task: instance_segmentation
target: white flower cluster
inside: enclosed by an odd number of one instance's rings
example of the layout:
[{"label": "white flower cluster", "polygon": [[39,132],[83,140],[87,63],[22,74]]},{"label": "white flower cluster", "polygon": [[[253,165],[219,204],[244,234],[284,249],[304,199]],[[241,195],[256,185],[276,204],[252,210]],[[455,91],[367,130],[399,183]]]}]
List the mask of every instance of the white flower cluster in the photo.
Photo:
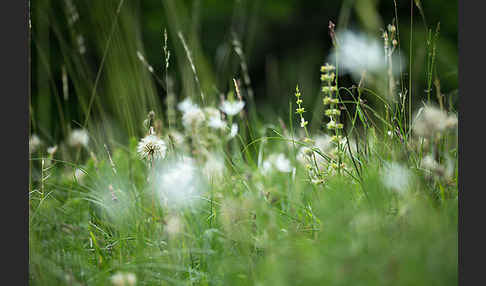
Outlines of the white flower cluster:
[{"label": "white flower cluster", "polygon": [[205,188],[205,181],[202,179],[201,172],[193,158],[186,156],[181,157],[181,158],[169,161],[164,161],[154,169],[154,174],[153,187],[156,191],[164,207],[181,207],[191,205],[196,202],[200,194]]},{"label": "white flower cluster", "polygon": [[132,273],[128,273],[118,272],[111,276],[111,281],[114,286],[133,286],[136,284],[137,278],[136,280],[136,275]]},{"label": "white flower cluster", "polygon": [[410,186],[412,174],[407,168],[395,162],[385,164],[384,173],[382,180],[383,183],[386,187],[391,189],[400,193],[406,192]]},{"label": "white flower cluster", "polygon": [[272,154],[263,162],[262,169],[263,174],[267,174],[274,170],[277,170],[284,173],[290,173],[293,169],[293,168],[290,162],[283,153],[280,153],[276,154]]},{"label": "white flower cluster", "polygon": [[39,137],[35,134],[32,134],[32,135],[29,140],[29,153],[33,153],[41,146],[42,142]]},{"label": "white flower cluster", "polygon": [[447,115],[447,113],[435,107],[431,106],[427,106],[418,110],[413,126],[413,130],[415,134],[421,137],[431,137],[439,133],[456,126],[458,121],[456,115]]},{"label": "white flower cluster", "polygon": [[219,108],[225,113],[230,116],[233,116],[237,114],[242,111],[245,105],[245,102],[238,100],[239,101],[234,101],[224,100]]},{"label": "white flower cluster", "polygon": [[[190,98],[187,98],[179,103],[177,107],[182,113],[182,122],[184,127],[188,130],[193,130],[203,125],[203,124],[215,130],[229,130],[227,122],[223,119],[223,114],[217,109],[213,107],[207,107],[201,108],[196,104],[192,102]],[[228,101],[224,101],[220,108],[226,114],[231,116],[240,112],[244,105],[244,101],[236,101],[232,102]],[[237,134],[238,130],[236,123],[233,123],[230,130],[229,138],[233,138]]]},{"label": "white flower cluster", "polygon": [[88,146],[89,138],[87,131],[84,129],[74,129],[70,134],[68,141],[69,146],[74,147],[86,147]]}]

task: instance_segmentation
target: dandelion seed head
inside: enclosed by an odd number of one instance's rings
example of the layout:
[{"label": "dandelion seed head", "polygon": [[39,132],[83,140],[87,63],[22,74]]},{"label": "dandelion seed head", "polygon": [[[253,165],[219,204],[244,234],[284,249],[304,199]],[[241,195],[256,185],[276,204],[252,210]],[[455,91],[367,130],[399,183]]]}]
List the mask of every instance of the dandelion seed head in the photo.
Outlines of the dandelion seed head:
[{"label": "dandelion seed head", "polygon": [[195,160],[188,156],[184,156],[181,158],[175,158],[162,162],[156,166],[152,175],[156,178],[153,179],[153,187],[160,199],[163,207],[178,208],[193,205],[197,202],[202,192],[206,190],[206,185],[202,175],[200,169]]},{"label": "dandelion seed head", "polygon": [[221,155],[217,154],[210,154],[203,167],[202,173],[210,180],[214,181],[218,181],[223,178],[225,170],[224,158]]},{"label": "dandelion seed head", "polygon": [[167,220],[166,227],[165,225],[165,230],[170,236],[174,236],[178,234],[182,231],[183,227],[183,225],[181,219],[176,215],[170,215]]},{"label": "dandelion seed head", "polygon": [[48,147],[47,149],[47,153],[51,156],[53,156],[56,152],[58,148],[58,146],[56,145],[54,146]]},{"label": "dandelion seed head", "polygon": [[224,100],[219,108],[225,113],[230,116],[233,116],[237,114],[242,111],[245,105],[245,102],[243,101],[237,100],[239,101],[232,101]]},{"label": "dandelion seed head", "polygon": [[386,187],[398,192],[403,193],[408,190],[411,182],[412,174],[407,168],[395,162],[385,164],[384,170],[384,174],[382,178],[382,182]]},{"label": "dandelion seed head", "polygon": [[113,275],[112,275],[110,279],[112,284],[115,286],[133,286],[136,284],[137,278],[136,280],[136,275],[132,273],[128,273],[118,272]]},{"label": "dandelion seed head", "polygon": [[232,138],[236,136],[238,132],[238,125],[235,123],[233,123],[231,127],[230,134],[229,133],[229,138]]},{"label": "dandelion seed head", "polygon": [[182,119],[184,127],[189,129],[197,127],[205,121],[206,117],[204,113],[200,108],[196,106],[196,107],[192,108],[188,108],[183,114],[183,115]]},{"label": "dandelion seed head", "polygon": [[72,147],[87,147],[89,142],[89,136],[86,130],[84,129],[74,129],[70,134],[69,138],[68,139],[68,145]]},{"label": "dandelion seed head", "polygon": [[32,135],[29,140],[29,153],[33,153],[42,145],[42,141],[40,139],[36,134],[32,134]]},{"label": "dandelion seed head", "polygon": [[192,109],[196,109],[200,108],[194,103],[193,104],[192,100],[188,97],[185,99],[177,105],[177,108],[183,113],[184,113]]},{"label": "dandelion seed head", "polygon": [[420,109],[415,116],[415,120],[413,124],[413,130],[415,134],[421,137],[431,137],[438,133],[442,132],[448,128],[454,127],[457,123],[457,118],[453,115],[448,116],[447,113],[433,106],[427,106]]},{"label": "dandelion seed head", "polygon": [[137,147],[137,152],[142,159],[149,160],[157,160],[165,158],[167,149],[166,143],[161,139],[155,135],[148,135],[140,140]]},{"label": "dandelion seed head", "polygon": [[280,153],[276,154],[272,154],[264,161],[262,166],[263,168],[263,173],[266,174],[272,171],[273,170],[277,170],[284,173],[290,173],[293,169],[291,164],[290,162],[283,153]]},{"label": "dandelion seed head", "polygon": [[[385,54],[383,48],[383,44],[377,40],[364,34],[345,30],[337,33],[337,37],[339,42],[339,64],[342,65],[342,72],[349,73],[358,79],[361,77],[363,71],[376,72],[374,73],[384,72],[386,68],[385,59]],[[396,74],[400,72],[400,65],[393,65],[393,73]],[[329,61],[335,60],[336,56],[336,50],[334,50],[329,57]]]},{"label": "dandelion seed head", "polygon": [[220,111],[218,109],[211,107],[206,107],[203,109],[208,119],[207,120],[207,125],[212,128],[217,129],[222,129],[226,128],[226,121],[222,120]]}]

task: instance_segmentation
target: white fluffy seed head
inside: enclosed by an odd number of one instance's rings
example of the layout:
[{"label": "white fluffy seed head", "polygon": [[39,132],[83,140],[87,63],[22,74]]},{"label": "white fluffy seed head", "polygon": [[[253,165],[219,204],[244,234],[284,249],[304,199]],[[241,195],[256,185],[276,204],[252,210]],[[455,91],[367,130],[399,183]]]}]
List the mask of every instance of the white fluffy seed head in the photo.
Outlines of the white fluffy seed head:
[{"label": "white fluffy seed head", "polygon": [[289,160],[287,159],[283,153],[280,153],[276,154],[272,154],[264,161],[262,166],[263,168],[263,173],[266,174],[274,170],[277,170],[284,173],[290,173],[293,169],[291,164]]},{"label": "white fluffy seed head", "polygon": [[74,147],[87,147],[89,142],[89,136],[86,130],[84,129],[74,129],[70,134],[68,141],[69,146]]},{"label": "white fluffy seed head", "polygon": [[158,195],[163,207],[178,208],[192,205],[198,201],[201,192],[205,190],[206,185],[199,168],[195,160],[188,156],[184,156],[181,158],[175,158],[171,160],[162,162],[154,168],[153,173],[154,178],[152,181],[153,187]]},{"label": "white fluffy seed head", "polygon": [[136,275],[132,273],[128,273],[118,272],[113,275],[112,275],[110,280],[114,286],[133,286],[136,284],[137,278],[136,280]]},{"label": "white fluffy seed head", "polygon": [[167,149],[167,147],[164,141],[155,135],[148,135],[140,140],[137,147],[137,152],[142,159],[149,160],[156,160],[165,158]]},{"label": "white fluffy seed head", "polygon": [[220,107],[221,110],[225,113],[230,116],[233,116],[237,114],[244,108],[245,104],[245,102],[239,100],[237,101],[229,101],[225,100],[227,101],[223,101]]},{"label": "white fluffy seed head", "polygon": [[198,108],[198,107],[195,103],[194,104],[190,98],[187,98],[185,99],[177,105],[177,108],[183,113],[184,113],[192,109]]},{"label": "white fluffy seed head", "polygon": [[238,125],[235,123],[233,123],[231,127],[231,132],[230,130],[229,138],[232,138],[236,136],[238,132]]},{"label": "white fluffy seed head", "polygon": [[32,134],[32,135],[29,140],[29,153],[33,153],[41,146],[42,142],[39,137],[35,134]]},{"label": "white fluffy seed head", "polygon": [[385,164],[384,171],[384,175],[382,178],[383,183],[386,187],[398,192],[403,193],[407,191],[410,185],[412,177],[412,173],[405,167],[395,162]]},{"label": "white fluffy seed head", "polygon": [[203,111],[198,107],[193,107],[195,108],[190,108],[186,110],[183,114],[182,121],[185,128],[189,129],[197,127],[205,121],[206,117]]},{"label": "white fluffy seed head", "polygon": [[413,126],[413,130],[415,134],[421,137],[431,137],[438,133],[445,131],[446,129],[455,127],[457,123],[457,116],[453,115],[448,116],[447,113],[433,106],[427,106],[422,108],[417,112]]}]

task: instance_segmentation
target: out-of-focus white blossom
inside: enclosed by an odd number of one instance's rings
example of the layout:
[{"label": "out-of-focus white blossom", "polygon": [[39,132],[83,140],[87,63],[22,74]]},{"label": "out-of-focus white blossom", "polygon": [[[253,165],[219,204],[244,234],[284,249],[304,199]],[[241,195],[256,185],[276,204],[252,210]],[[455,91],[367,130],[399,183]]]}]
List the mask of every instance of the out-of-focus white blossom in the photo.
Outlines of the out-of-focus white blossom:
[{"label": "out-of-focus white blossom", "polygon": [[83,129],[74,129],[71,133],[68,140],[68,144],[72,147],[86,147],[88,146],[89,138],[87,131]]},{"label": "out-of-focus white blossom", "polygon": [[200,195],[206,188],[206,183],[203,179],[202,174],[195,160],[190,157],[184,156],[180,158],[161,162],[154,168],[153,173],[152,188],[155,189],[164,207],[169,207],[174,208],[188,206],[196,202]]},{"label": "out-of-focus white blossom", "polygon": [[233,116],[237,114],[244,108],[245,102],[239,100],[237,101],[232,101],[224,100],[219,108],[225,113],[230,116]]},{"label": "out-of-focus white blossom", "polygon": [[112,275],[110,279],[113,285],[116,286],[133,286],[136,284],[137,278],[136,280],[136,275],[132,273],[128,273],[118,272],[113,275]]},{"label": "out-of-focus white blossom", "polygon": [[235,123],[233,123],[231,127],[231,131],[230,132],[229,137],[232,138],[236,136],[238,132],[238,125]]},{"label": "out-of-focus white blossom", "polygon": [[39,137],[35,134],[32,134],[32,135],[29,140],[29,153],[33,153],[41,146],[42,142]]},{"label": "out-of-focus white blossom", "polygon": [[[387,67],[385,63],[385,53],[383,48],[383,44],[376,39],[368,36],[362,33],[358,33],[347,30],[337,32],[338,46],[338,55],[340,68],[343,67],[339,72],[350,73],[356,78],[360,78],[364,71],[375,73],[384,72]],[[332,62],[336,60],[336,51],[334,48],[328,60]],[[395,64],[392,71],[395,75],[400,72],[400,65]],[[399,56],[395,52],[394,57]]]},{"label": "out-of-focus white blossom", "polygon": [[197,127],[205,121],[206,117],[204,113],[199,107],[193,107],[195,108],[190,107],[192,108],[187,109],[183,114],[182,120],[184,127],[189,129]]},{"label": "out-of-focus white blossom", "polygon": [[447,115],[447,113],[435,107],[431,106],[427,106],[420,109],[415,116],[415,120],[413,124],[413,130],[416,135],[423,137],[431,137],[439,133],[444,131],[449,128],[455,127],[457,123],[457,117],[454,115]]},{"label": "out-of-focus white blossom", "polygon": [[407,168],[395,162],[393,162],[385,165],[383,174],[382,179],[383,184],[387,187],[391,189],[400,193],[403,193],[408,190],[411,182],[412,174]]},{"label": "out-of-focus white blossom", "polygon": [[263,170],[263,173],[266,174],[270,172],[275,169],[281,172],[287,173],[291,172],[293,168],[290,162],[286,157],[284,154],[280,153],[276,154],[272,154],[264,161],[262,166]]}]

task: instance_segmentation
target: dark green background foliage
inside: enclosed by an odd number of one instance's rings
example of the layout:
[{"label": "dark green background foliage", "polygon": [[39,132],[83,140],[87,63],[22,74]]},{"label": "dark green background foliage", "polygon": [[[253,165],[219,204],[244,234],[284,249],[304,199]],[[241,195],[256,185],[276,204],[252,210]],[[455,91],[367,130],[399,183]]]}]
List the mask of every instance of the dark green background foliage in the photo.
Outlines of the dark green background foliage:
[{"label": "dark green background foliage", "polygon": [[[148,72],[137,58],[136,51],[140,51],[154,68],[156,77],[165,78],[163,43],[163,32],[166,27],[169,36],[168,45],[171,52],[169,74],[174,81],[174,89],[178,100],[197,92],[191,69],[177,32],[181,30],[192,53],[203,90],[213,102],[217,101],[221,92],[226,92],[232,88],[232,78],[243,79],[239,58],[232,47],[232,31],[242,43],[259,112],[288,118],[289,102],[296,84],[300,85],[308,110],[320,113],[319,80],[319,66],[323,64],[330,51],[331,43],[328,31],[328,21],[332,20],[338,27],[364,31],[381,42],[381,30],[393,21],[396,11],[398,15],[401,49],[408,65],[411,9],[413,4],[413,22],[412,93],[416,107],[425,96],[426,78],[425,74],[427,27],[434,32],[440,21],[435,74],[440,81],[441,92],[451,99],[448,105],[457,106],[457,1],[385,1],[371,0],[327,1],[302,1],[290,0],[268,1],[253,0],[243,1],[214,0],[198,1],[141,1],[125,0],[117,17],[118,0],[90,1],[72,1],[78,12],[79,18],[72,26],[67,23],[70,16],[68,1],[39,0],[31,3],[32,30],[31,37],[31,101],[32,129],[44,139],[53,143],[65,136],[69,129],[85,123],[88,108],[90,128],[108,122],[131,135],[138,134],[138,124],[150,109],[162,112],[166,92],[153,75]],[[67,100],[63,100],[62,73],[63,65],[67,73],[69,96]],[[94,95],[93,91],[98,71],[107,45],[107,54]],[[86,53],[81,56],[78,52],[78,36],[83,36]],[[314,115],[311,125],[312,129],[320,128],[322,119]],[[349,87],[355,84],[345,75],[341,80],[341,86]],[[409,71],[407,65],[403,75],[407,84]]]}]

